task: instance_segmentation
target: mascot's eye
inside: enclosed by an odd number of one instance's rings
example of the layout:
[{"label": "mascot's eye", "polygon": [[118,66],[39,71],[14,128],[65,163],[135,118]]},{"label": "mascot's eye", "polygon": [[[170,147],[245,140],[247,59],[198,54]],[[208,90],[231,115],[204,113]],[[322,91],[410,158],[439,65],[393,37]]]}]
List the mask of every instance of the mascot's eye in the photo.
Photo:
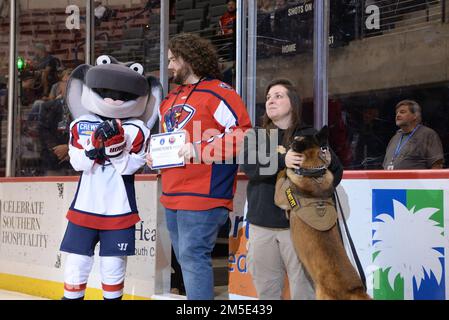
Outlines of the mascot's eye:
[{"label": "mascot's eye", "polygon": [[102,55],[98,57],[96,62],[98,66],[99,65],[110,64],[111,62],[111,60],[109,56],[105,55]]},{"label": "mascot's eye", "polygon": [[142,65],[138,63],[133,63],[135,64],[132,64],[129,68],[134,71],[142,75],[144,70]]}]

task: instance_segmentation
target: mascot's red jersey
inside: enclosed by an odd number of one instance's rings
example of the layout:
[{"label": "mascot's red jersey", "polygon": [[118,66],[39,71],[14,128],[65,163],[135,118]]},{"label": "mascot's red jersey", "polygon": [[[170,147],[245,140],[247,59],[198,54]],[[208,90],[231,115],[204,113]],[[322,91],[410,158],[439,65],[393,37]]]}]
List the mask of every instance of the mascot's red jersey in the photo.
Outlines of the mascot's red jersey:
[{"label": "mascot's red jersey", "polygon": [[160,106],[159,115],[163,132],[183,130],[187,132],[186,139],[194,144],[200,161],[189,162],[183,167],[171,168],[162,170],[162,190],[161,203],[167,208],[177,210],[206,210],[218,207],[225,207],[232,211],[232,202],[236,186],[236,178],[238,166],[234,158],[238,155],[246,130],[250,128],[251,124],[245,105],[234,89],[219,80],[213,79],[204,79],[196,84],[180,86],[169,93]]}]

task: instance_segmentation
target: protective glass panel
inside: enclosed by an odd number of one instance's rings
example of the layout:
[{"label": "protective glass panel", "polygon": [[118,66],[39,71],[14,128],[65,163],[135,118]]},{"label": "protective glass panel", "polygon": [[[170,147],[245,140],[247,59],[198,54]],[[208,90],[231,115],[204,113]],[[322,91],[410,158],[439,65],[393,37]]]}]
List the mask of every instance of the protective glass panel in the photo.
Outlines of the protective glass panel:
[{"label": "protective glass panel", "polygon": [[68,160],[68,129],[71,119],[64,97],[68,77],[73,68],[84,62],[84,45],[86,37],[85,25],[85,1],[47,0],[20,1],[20,6],[18,14],[18,79],[19,83],[15,139],[15,176],[65,175],[75,174]]},{"label": "protective glass panel", "polygon": [[4,1],[0,3],[0,128],[1,132],[0,147],[0,176],[5,176],[6,156],[7,131],[8,107],[8,100],[9,56],[9,51],[10,13],[9,1]]},{"label": "protective glass panel", "polygon": [[[448,65],[447,36],[449,28],[445,20],[445,1],[426,1],[404,0],[398,1],[357,1],[337,0],[331,1],[331,31],[335,34],[330,48],[329,81],[329,124],[334,128],[332,138],[338,149],[340,157],[346,169],[382,169],[388,143],[400,127],[396,122],[395,107],[401,100],[408,99],[416,101],[422,107],[422,123],[436,131],[442,143],[444,151],[448,151],[448,94]],[[416,151],[416,156],[426,151],[427,145],[421,145]]]},{"label": "protective glass panel", "polygon": [[314,17],[313,8],[313,1],[309,0],[290,1],[280,0],[258,0],[257,5],[257,39],[256,88],[256,125],[262,125],[262,117],[265,111],[266,88],[273,79],[288,79],[296,88],[303,102],[302,121],[310,125],[313,124],[313,21]]}]

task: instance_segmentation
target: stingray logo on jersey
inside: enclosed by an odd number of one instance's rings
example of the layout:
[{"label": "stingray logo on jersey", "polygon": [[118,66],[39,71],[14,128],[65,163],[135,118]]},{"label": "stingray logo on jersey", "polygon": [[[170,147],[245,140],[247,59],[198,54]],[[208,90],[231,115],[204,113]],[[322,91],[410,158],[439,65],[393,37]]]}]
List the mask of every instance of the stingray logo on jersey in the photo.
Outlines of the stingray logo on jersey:
[{"label": "stingray logo on jersey", "polygon": [[92,134],[96,129],[99,125],[99,123],[85,122],[79,122],[78,125],[78,131],[79,135],[84,135],[91,136]]},{"label": "stingray logo on jersey", "polygon": [[446,299],[445,278],[445,239],[443,234],[444,228],[444,190],[386,189],[373,189],[372,193],[373,249],[373,264],[378,267],[374,272],[374,280],[373,295],[375,299],[410,300],[417,299],[442,300]]},{"label": "stingray logo on jersey", "polygon": [[180,104],[174,106],[168,110],[165,114],[164,119],[164,124],[166,128],[166,131],[172,131],[182,129],[195,114],[195,110],[192,106],[185,104]]}]

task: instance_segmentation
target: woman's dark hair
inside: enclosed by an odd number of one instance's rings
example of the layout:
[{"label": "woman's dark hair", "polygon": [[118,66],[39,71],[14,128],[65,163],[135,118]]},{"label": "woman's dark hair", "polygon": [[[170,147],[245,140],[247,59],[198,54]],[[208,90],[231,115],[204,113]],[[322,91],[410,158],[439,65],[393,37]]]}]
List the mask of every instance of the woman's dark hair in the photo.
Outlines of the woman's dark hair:
[{"label": "woman's dark hair", "polygon": [[170,39],[168,47],[175,57],[182,57],[183,60],[190,65],[194,74],[200,77],[209,77],[222,80],[222,74],[220,71],[218,61],[218,56],[215,48],[211,42],[194,34],[186,33],[182,33]]},{"label": "woman's dark hair", "polygon": [[[289,127],[286,131],[282,142],[284,146],[288,147],[293,140],[295,131],[299,127],[301,123],[302,107],[300,95],[296,89],[290,81],[286,79],[278,79],[272,81],[267,87],[265,91],[265,95],[266,97],[270,89],[274,86],[278,85],[282,86],[287,90],[287,94],[289,98],[291,106],[292,111],[291,116],[292,121]],[[273,129],[277,128],[273,122],[268,116],[266,112],[265,112],[262,118],[262,127],[265,129]]]}]

